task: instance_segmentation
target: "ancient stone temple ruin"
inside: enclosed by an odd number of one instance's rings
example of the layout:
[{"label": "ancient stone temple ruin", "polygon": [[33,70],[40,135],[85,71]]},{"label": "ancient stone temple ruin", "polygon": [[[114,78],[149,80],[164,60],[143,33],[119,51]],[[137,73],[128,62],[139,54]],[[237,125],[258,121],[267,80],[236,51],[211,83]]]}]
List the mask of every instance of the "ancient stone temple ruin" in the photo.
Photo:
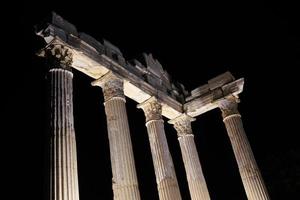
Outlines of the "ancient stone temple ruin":
[{"label": "ancient stone temple ruin", "polygon": [[210,196],[202,170],[194,140],[191,122],[195,121],[195,117],[216,108],[222,111],[223,120],[229,136],[245,191],[249,200],[265,200],[270,199],[254,157],[243,127],[241,116],[238,110],[239,94],[243,91],[244,78],[236,79],[228,72],[211,79],[206,84],[187,92],[183,85],[171,79],[169,75],[151,54],[143,54],[143,60],[126,61],[120,50],[108,41],[99,42],[87,34],[78,32],[76,27],[53,12],[49,23],[37,27],[37,35],[43,37],[47,44],[38,54],[46,59],[49,66],[48,76],[50,83],[51,116],[50,167],[50,200],[79,200],[77,166],[76,141],[74,129],[73,102],[72,92],[73,88],[73,68],[94,79],[91,85],[101,87],[104,95],[104,102],[107,124],[112,172],[112,189],[115,200],[138,200],[143,198],[140,194],[126,110],[126,97],[132,99],[137,102],[137,107],[144,111],[146,124],[154,167],[158,193],[160,200],[180,200],[181,198],[173,163],[165,133],[163,116],[169,119],[168,123],[172,124],[176,130],[185,168],[191,199],[196,200],[209,200]]}]

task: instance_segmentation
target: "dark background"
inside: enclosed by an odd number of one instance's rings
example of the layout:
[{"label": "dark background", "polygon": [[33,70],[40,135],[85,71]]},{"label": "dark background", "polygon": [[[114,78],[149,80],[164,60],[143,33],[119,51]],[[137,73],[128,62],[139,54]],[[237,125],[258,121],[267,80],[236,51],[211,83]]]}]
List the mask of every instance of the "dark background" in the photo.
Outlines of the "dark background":
[{"label": "dark background", "polygon": [[[13,189],[10,193],[12,200],[19,196],[28,199],[46,199],[47,149],[47,111],[46,66],[43,59],[36,57],[35,52],[46,44],[34,34],[34,25],[41,22],[53,10],[77,27],[79,31],[85,32],[99,40],[105,38],[120,48],[127,60],[137,57],[143,52],[150,52],[158,59],[173,78],[181,82],[189,90],[206,83],[207,80],[228,70],[237,78],[245,77],[244,92],[240,95],[241,101],[239,109],[243,118],[244,126],[260,169],[272,199],[299,199],[300,178],[299,139],[298,75],[297,71],[300,61],[299,13],[295,4],[285,1],[264,1],[243,3],[233,2],[190,3],[186,1],[177,3],[157,3],[150,1],[135,3],[120,3],[116,1],[91,3],[87,2],[40,1],[35,3],[17,3],[2,12],[7,12],[2,19],[2,44],[6,44],[2,66],[3,96],[5,101],[3,105],[6,129],[1,133],[9,138],[3,139],[4,155],[8,160],[2,163],[10,170],[2,170],[9,177],[6,186]],[[100,199],[112,199],[110,160],[102,93],[100,88],[90,86],[91,79],[83,74],[74,70],[74,110],[77,141],[80,194],[81,200]],[[214,110],[198,117],[193,126],[197,148],[212,200],[242,200],[246,198],[230,144],[219,110]],[[144,119],[143,111],[136,109],[136,103],[128,98],[127,103],[129,121],[142,200],[158,199],[154,173]],[[170,150],[172,155],[183,199],[190,199],[183,165],[175,130],[166,122],[165,127]]]}]

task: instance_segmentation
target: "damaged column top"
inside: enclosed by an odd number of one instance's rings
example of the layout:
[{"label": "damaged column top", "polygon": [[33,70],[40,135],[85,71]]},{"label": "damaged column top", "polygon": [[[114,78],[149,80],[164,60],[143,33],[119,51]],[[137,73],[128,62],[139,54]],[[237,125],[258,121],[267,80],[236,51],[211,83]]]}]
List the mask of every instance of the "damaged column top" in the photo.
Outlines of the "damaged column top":
[{"label": "damaged column top", "polygon": [[195,117],[204,113],[208,111],[218,107],[218,102],[223,99],[232,96],[238,98],[238,94],[239,94],[243,91],[244,79],[242,78],[236,80],[230,72],[226,72],[218,76],[209,80],[207,84],[205,84],[191,91],[191,95],[186,98],[184,105],[184,109],[187,114],[192,117]]}]

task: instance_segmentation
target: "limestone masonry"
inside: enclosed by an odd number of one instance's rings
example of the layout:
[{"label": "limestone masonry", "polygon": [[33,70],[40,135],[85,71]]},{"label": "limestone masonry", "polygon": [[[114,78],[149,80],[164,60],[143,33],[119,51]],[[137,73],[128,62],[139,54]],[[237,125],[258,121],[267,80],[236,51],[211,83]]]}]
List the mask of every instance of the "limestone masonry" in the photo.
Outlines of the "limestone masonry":
[{"label": "limestone masonry", "polygon": [[223,120],[230,139],[246,194],[249,200],[266,200],[270,199],[243,127],[241,115],[238,111],[239,95],[243,90],[244,78],[235,79],[229,71],[207,81],[207,83],[191,91],[187,91],[183,85],[172,79],[168,73],[162,67],[159,61],[150,54],[143,53],[143,60],[126,60],[119,48],[104,39],[101,43],[85,33],[78,32],[75,26],[53,12],[49,21],[36,27],[36,34],[44,38],[47,44],[37,55],[44,57],[49,66],[49,72],[51,109],[50,128],[51,135],[50,148],[50,200],[79,200],[76,145],[73,115],[73,78],[72,67],[94,79],[91,85],[101,87],[104,97],[104,102],[108,133],[112,171],[112,187],[115,200],[138,200],[143,199],[140,194],[126,110],[126,97],[132,99],[138,103],[137,107],[144,111],[155,174],[158,192],[160,200],[181,200],[180,192],[171,155],[165,133],[163,115],[167,118],[176,130],[184,164],[190,193],[192,200],[206,200],[211,199],[202,170],[194,139],[191,123],[198,116],[213,109],[218,108],[222,111]]}]

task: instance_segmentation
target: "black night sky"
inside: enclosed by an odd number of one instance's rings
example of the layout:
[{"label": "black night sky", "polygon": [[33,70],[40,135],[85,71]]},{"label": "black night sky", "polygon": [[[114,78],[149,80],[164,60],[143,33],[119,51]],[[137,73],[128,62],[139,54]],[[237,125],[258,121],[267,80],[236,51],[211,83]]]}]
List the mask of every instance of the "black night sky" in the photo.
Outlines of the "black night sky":
[{"label": "black night sky", "polygon": [[[2,38],[3,42],[10,41],[7,49],[9,62],[2,64],[2,68],[7,68],[8,72],[2,74],[3,79],[8,78],[5,86],[10,86],[5,92],[4,112],[9,122],[5,124],[12,130],[1,134],[9,135],[5,156],[9,159],[7,167],[14,170],[13,175],[6,184],[15,189],[10,199],[17,199],[15,195],[21,195],[23,199],[46,199],[47,147],[47,82],[45,78],[47,70],[44,60],[35,56],[35,52],[44,46],[44,41],[34,34],[34,25],[43,21],[52,10],[76,26],[79,31],[87,33],[100,41],[105,38],[120,48],[126,59],[137,58],[143,52],[151,52],[162,64],[172,77],[185,85],[186,89],[191,90],[205,83],[209,79],[228,70],[237,78],[245,77],[244,91],[240,96],[241,101],[239,109],[242,115],[245,129],[258,164],[270,194],[272,200],[300,199],[300,191],[299,108],[299,76],[296,72],[300,65],[300,49],[299,12],[295,4],[284,1],[264,1],[243,3],[231,2],[190,3],[186,1],[167,3],[148,1],[141,1],[137,3],[126,3],[99,1],[95,3],[84,1],[63,2],[59,1],[41,1],[34,3],[24,3],[13,6],[9,15],[11,19]],[[74,111],[77,142],[80,195],[80,200],[112,200],[110,159],[102,92],[100,88],[90,86],[92,79],[79,72],[74,70]],[[212,200],[241,200],[246,199],[231,146],[219,110],[213,110],[201,116],[192,124],[199,155]],[[127,109],[142,200],[158,200],[154,172],[143,112],[136,108],[136,103],[127,98]],[[170,150],[172,155],[183,200],[190,199],[182,160],[175,130],[165,122],[165,128]]]}]

